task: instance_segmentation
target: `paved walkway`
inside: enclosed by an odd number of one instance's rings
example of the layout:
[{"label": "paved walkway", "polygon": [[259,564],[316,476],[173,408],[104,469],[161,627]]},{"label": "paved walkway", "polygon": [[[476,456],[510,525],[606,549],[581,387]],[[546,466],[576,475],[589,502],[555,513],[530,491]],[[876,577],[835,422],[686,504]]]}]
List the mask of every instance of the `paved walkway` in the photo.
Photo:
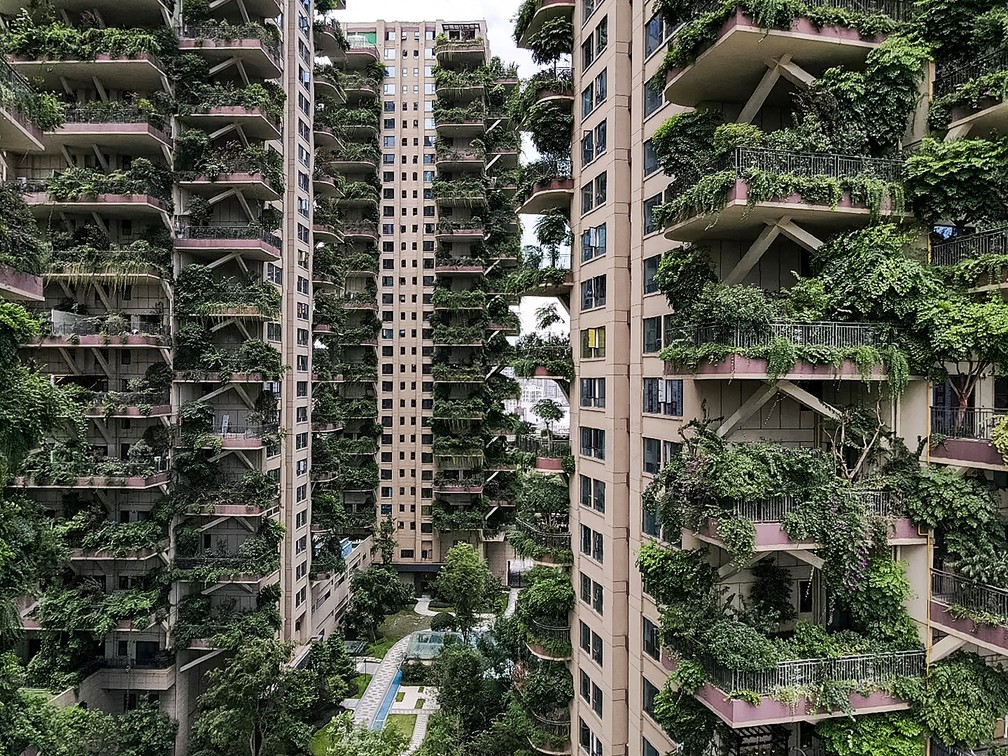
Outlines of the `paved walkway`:
[{"label": "paved walkway", "polygon": [[415,613],[421,616],[432,617],[437,616],[438,612],[430,610],[431,597],[425,597],[418,599],[414,609]]},{"label": "paved walkway", "polygon": [[395,643],[383,659],[374,672],[371,680],[354,712],[354,722],[370,728],[390,688],[405,654],[410,636],[406,636]]},{"label": "paved walkway", "polygon": [[411,740],[408,747],[404,753],[404,756],[411,756],[419,749],[423,742],[427,729],[428,722],[430,714],[425,711],[417,712],[417,719]]},{"label": "paved walkway", "polygon": [[504,613],[506,617],[513,615],[516,609],[519,590],[520,589],[514,588],[509,589],[508,603]]}]

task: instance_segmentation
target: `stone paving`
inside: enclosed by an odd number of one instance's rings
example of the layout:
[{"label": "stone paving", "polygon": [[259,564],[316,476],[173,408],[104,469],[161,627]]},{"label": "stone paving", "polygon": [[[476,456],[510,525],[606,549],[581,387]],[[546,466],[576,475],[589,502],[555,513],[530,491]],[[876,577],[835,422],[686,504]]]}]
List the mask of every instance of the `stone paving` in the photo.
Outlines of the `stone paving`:
[{"label": "stone paving", "polygon": [[370,682],[354,712],[354,722],[367,727],[371,727],[386,695],[390,688],[405,654],[409,640],[409,636],[405,636],[394,644],[375,670]]}]

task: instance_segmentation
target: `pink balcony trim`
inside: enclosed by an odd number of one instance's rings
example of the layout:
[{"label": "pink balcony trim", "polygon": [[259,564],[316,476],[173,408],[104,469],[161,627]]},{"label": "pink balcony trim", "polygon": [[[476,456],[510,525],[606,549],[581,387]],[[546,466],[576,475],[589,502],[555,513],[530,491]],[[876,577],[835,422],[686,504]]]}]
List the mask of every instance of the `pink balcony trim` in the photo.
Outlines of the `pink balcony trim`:
[{"label": "pink balcony trim", "polygon": [[34,301],[44,301],[42,277],[21,272],[7,265],[0,265],[0,290],[13,298]]},{"label": "pink balcony trim", "polygon": [[990,441],[966,439],[946,439],[943,444],[930,449],[929,458],[934,461],[955,464],[963,464],[990,469],[1005,469],[1005,461]]},{"label": "pink balcony trim", "polygon": [[986,646],[1000,649],[1002,653],[1008,653],[1008,628],[975,622],[967,618],[958,619],[949,614],[947,606],[932,599],[929,608],[930,619],[932,623],[949,632],[960,637],[973,638]]}]

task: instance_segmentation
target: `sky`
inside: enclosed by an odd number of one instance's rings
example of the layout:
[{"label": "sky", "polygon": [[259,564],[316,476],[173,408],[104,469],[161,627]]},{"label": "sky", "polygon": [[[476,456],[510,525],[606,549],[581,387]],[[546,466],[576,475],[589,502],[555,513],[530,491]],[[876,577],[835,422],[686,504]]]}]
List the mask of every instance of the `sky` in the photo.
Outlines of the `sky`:
[{"label": "sky", "polygon": [[[414,22],[441,19],[448,22],[486,19],[491,53],[500,57],[504,63],[518,63],[520,78],[528,78],[539,69],[533,62],[529,51],[517,48],[512,37],[512,20],[522,0],[495,0],[491,3],[471,0],[377,0],[347,0],[347,9],[331,14],[334,19],[346,22],[370,22],[382,17],[385,21]],[[536,297],[524,297],[519,308],[523,333],[536,331],[534,311],[553,300]],[[523,244],[535,244],[532,232],[535,216],[522,216]],[[530,144],[523,147],[523,161],[536,158]],[[561,315],[567,314],[560,308]]]}]

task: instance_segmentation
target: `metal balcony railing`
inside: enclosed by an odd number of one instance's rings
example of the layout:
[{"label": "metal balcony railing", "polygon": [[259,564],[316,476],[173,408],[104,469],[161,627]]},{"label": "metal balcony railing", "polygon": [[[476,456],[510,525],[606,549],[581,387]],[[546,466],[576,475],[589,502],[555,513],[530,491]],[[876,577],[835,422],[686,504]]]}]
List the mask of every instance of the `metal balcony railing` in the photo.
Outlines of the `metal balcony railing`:
[{"label": "metal balcony railing", "polygon": [[49,333],[53,336],[87,336],[107,333],[111,336],[117,336],[126,334],[137,335],[165,335],[168,331],[166,324],[137,315],[125,316],[123,320],[126,327],[121,331],[110,332],[104,331],[108,318],[79,316],[74,313],[52,310],[50,316]]},{"label": "metal balcony railing", "polygon": [[186,224],[179,226],[176,231],[177,238],[184,239],[203,240],[207,239],[220,240],[258,240],[263,241],[278,249],[282,247],[282,239],[259,226],[240,224],[217,223],[212,225],[198,226]]},{"label": "metal balcony railing", "polygon": [[931,756],[987,756],[990,752],[990,748],[985,745],[976,749],[972,749],[955,746],[947,746],[932,740],[930,744],[930,752]]},{"label": "metal balcony railing", "polygon": [[111,109],[102,109],[84,106],[65,108],[64,113],[64,122],[72,123],[147,123],[171,137],[171,127],[169,121],[164,115],[145,112],[137,108],[126,107]]},{"label": "metal balcony railing", "polygon": [[533,619],[530,622],[530,629],[534,636],[539,639],[551,641],[566,645],[570,644],[570,628],[569,624],[563,625],[552,625]]},{"label": "metal balcony railing", "polygon": [[978,613],[990,614],[1002,619],[1008,625],[1008,590],[974,581],[960,575],[951,572],[933,569],[931,572],[932,596],[935,601],[945,605],[957,605]]},{"label": "metal balcony railing", "polygon": [[555,437],[551,440],[527,435],[518,435],[515,439],[515,447],[520,451],[532,453],[540,457],[560,458],[571,454],[570,437]]},{"label": "metal balcony railing", "polygon": [[520,530],[533,541],[544,548],[562,550],[564,549],[571,550],[571,534],[568,532],[556,532],[545,530],[538,525],[521,518],[516,518],[515,522],[519,530]]},{"label": "metal balcony railing", "polygon": [[1001,255],[1008,254],[1008,226],[976,232],[972,234],[952,237],[945,241],[932,244],[931,257],[932,264],[943,266],[953,266],[966,259],[974,259],[990,255]]},{"label": "metal balcony railing", "polygon": [[693,337],[695,345],[719,344],[735,348],[744,348],[769,345],[779,339],[798,345],[844,349],[875,345],[874,327],[870,324],[822,321],[805,323],[791,322],[773,322],[757,333],[747,329],[710,324],[698,326]]},{"label": "metal balcony railing", "polygon": [[992,432],[994,428],[1003,417],[1008,416],[1008,409],[977,408],[973,407],[961,408],[940,408],[936,407],[931,409],[931,433],[938,434],[951,438],[957,438],[979,440],[991,440]]},{"label": "metal balcony railing", "polygon": [[761,695],[768,695],[778,689],[819,684],[827,680],[849,682],[858,684],[883,683],[905,677],[918,677],[924,674],[926,653],[922,650],[853,655],[844,657],[788,660],[766,670],[746,671],[727,668],[717,663],[712,656],[695,644],[679,641],[675,645],[703,667],[713,685],[723,691],[751,690]]},{"label": "metal balcony railing", "polygon": [[[900,0],[806,0],[805,5],[810,8],[839,8],[849,12],[870,15],[883,15],[897,21],[907,21],[915,18],[916,10],[914,2],[904,2]],[[685,13],[685,17],[703,15],[719,8],[724,4],[713,0],[698,0],[691,4],[691,9]]]},{"label": "metal balcony railing", "polygon": [[[217,24],[210,23],[198,25],[183,25],[180,30],[179,36],[188,39],[222,40],[239,39],[259,39],[263,44],[263,48],[271,59],[281,67],[281,49],[280,44],[273,41],[268,32],[266,26],[249,23],[234,27],[228,25],[224,26]],[[236,36],[223,33],[227,31],[234,31]]]},{"label": "metal balcony railing", "polygon": [[531,716],[533,720],[535,728],[541,732],[555,738],[562,739],[569,739],[570,736],[571,726],[569,718],[565,720],[553,719],[541,716],[535,712],[531,712]]},{"label": "metal balcony railing", "polygon": [[120,669],[166,669],[174,663],[174,655],[166,652],[152,657],[139,658],[126,656],[96,657],[96,665],[101,668]]},{"label": "metal balcony railing", "polygon": [[[788,515],[801,505],[801,501],[790,495],[771,496],[763,500],[734,502],[733,508],[736,515],[750,520],[755,523],[779,523],[784,521]],[[899,512],[901,507],[901,498],[895,492],[871,489],[860,489],[849,492],[851,499],[863,504],[867,512],[883,517],[891,516]]]},{"label": "metal balcony railing", "polygon": [[979,77],[1008,69],[1008,50],[997,50],[971,59],[968,63],[948,68],[939,67],[936,73],[933,93],[936,98],[950,94],[964,84]]}]

